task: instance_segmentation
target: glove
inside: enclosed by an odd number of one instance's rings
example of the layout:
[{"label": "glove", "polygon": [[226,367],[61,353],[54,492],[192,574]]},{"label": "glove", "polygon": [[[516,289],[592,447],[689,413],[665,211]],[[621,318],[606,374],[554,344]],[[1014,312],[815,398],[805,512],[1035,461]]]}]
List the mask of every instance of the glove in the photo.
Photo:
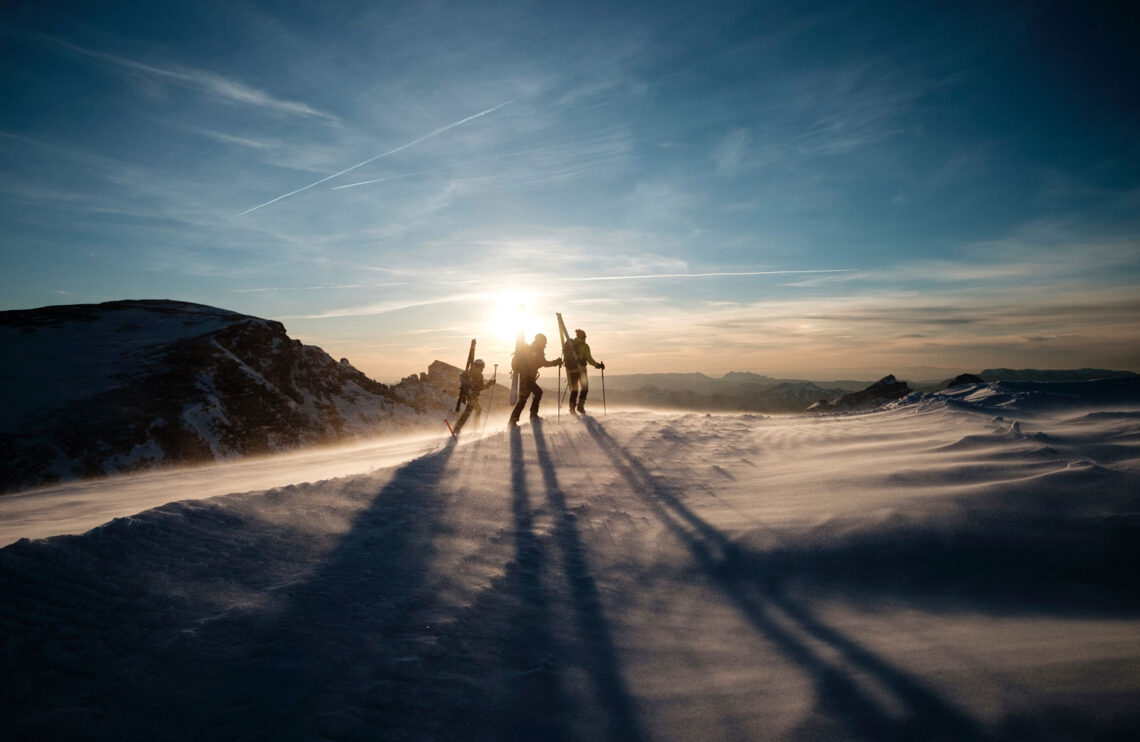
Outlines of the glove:
[{"label": "glove", "polygon": [[605,370],[605,366],[604,362],[599,362],[598,364],[598,368],[601,370]]},{"label": "glove", "polygon": [[563,366],[564,362],[562,358],[558,358],[560,359],[557,359],[557,364],[559,367]]}]

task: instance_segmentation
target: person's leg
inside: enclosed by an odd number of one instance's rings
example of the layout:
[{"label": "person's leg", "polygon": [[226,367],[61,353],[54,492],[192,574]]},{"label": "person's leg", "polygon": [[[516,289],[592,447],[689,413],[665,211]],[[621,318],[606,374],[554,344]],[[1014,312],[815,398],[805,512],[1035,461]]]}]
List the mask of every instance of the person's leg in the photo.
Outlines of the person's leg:
[{"label": "person's leg", "polygon": [[516,425],[527,403],[528,397],[537,386],[534,381],[525,377],[520,377],[517,402],[511,413],[508,423],[509,426]]},{"label": "person's leg", "polygon": [[588,378],[584,370],[580,375],[579,383],[580,385],[580,390],[577,401],[577,412],[584,413],[584,406],[589,390]]},{"label": "person's leg", "polygon": [[568,372],[568,385],[570,389],[569,400],[569,410],[572,414],[576,414],[576,406],[579,393],[579,373],[575,372]]},{"label": "person's leg", "polygon": [[535,383],[531,391],[533,395],[533,399],[530,411],[530,417],[534,418],[538,417],[538,410],[543,394],[543,390]]},{"label": "person's leg", "polygon": [[453,427],[454,434],[457,434],[463,426],[471,414],[472,406],[469,402],[463,411]]},{"label": "person's leg", "polygon": [[526,382],[522,381],[520,385],[517,402],[512,411],[508,423],[509,426],[516,425],[526,405],[529,393]]}]

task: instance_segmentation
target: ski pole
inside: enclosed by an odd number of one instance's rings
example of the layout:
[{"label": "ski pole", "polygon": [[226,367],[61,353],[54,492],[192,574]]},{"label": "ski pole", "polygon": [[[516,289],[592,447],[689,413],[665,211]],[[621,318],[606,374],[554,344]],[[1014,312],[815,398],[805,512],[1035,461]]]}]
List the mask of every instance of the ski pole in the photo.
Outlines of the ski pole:
[{"label": "ski pole", "polygon": [[560,362],[558,365],[558,390],[559,390],[557,407],[556,420],[560,420],[560,411],[562,399],[561,380],[561,375],[562,365]]},{"label": "ski pole", "polygon": [[606,408],[605,378],[604,371],[604,367],[600,369],[601,375],[602,384],[603,400],[603,413],[604,415],[608,414]]}]

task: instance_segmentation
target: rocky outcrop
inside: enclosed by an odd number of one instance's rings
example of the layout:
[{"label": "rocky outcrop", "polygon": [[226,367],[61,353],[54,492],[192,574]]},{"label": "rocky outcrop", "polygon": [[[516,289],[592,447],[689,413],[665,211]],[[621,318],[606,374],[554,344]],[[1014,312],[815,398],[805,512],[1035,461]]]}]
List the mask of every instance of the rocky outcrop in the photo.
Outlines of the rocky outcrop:
[{"label": "rocky outcrop", "polygon": [[846,394],[833,401],[820,400],[808,408],[807,412],[824,414],[828,413],[843,412],[865,411],[872,410],[911,394],[913,390],[904,382],[900,382],[891,374],[864,389],[857,392]]},{"label": "rocky outcrop", "polygon": [[974,374],[964,373],[946,382],[942,387],[944,389],[950,389],[960,386],[978,384],[983,384],[988,383],[981,377]]},{"label": "rocky outcrop", "polygon": [[321,349],[290,338],[281,323],[205,306],[171,301],[126,301],[0,313],[0,340],[6,348],[0,374],[4,410],[0,419],[0,492],[68,479],[138,470],[163,465],[221,460],[365,437],[426,424],[424,413],[437,410],[430,398],[413,405],[385,385],[368,378],[344,358],[337,362]]}]

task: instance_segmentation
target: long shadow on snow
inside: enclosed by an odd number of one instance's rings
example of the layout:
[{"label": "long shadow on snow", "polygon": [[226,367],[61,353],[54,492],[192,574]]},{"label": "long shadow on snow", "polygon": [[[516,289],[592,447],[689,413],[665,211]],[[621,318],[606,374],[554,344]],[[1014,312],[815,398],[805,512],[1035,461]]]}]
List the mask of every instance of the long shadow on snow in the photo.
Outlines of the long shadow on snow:
[{"label": "long shadow on snow", "polygon": [[561,552],[578,633],[580,654],[577,659],[585,664],[585,669],[591,680],[597,704],[606,712],[608,724],[606,738],[633,742],[640,738],[630,693],[621,674],[616,651],[576,523],[575,516],[569,512],[565,494],[558,481],[541,422],[535,421],[533,431],[537,454],[549,504],[554,518],[554,535]]},{"label": "long shadow on snow", "polygon": [[[449,724],[420,723],[420,731],[432,729],[430,739],[566,740],[585,733],[594,738],[635,741],[640,737],[629,696],[619,673],[616,656],[574,520],[567,507],[541,427],[540,422],[532,425],[538,461],[546,489],[546,507],[532,499],[522,436],[516,428],[509,433],[514,555],[500,578],[456,618],[442,644],[447,658],[426,669],[439,686],[455,675],[478,679],[479,686],[465,708],[456,709]],[[589,680],[592,697],[583,697],[581,682],[564,682],[579,668]],[[544,534],[546,513],[554,520],[552,532]],[[447,702],[447,692],[434,704],[437,709]]]},{"label": "long shadow on snow", "polygon": [[443,451],[414,460],[398,470],[308,579],[279,593],[286,606],[282,612],[238,613],[204,626],[193,644],[173,648],[141,692],[141,706],[152,705],[152,718],[140,713],[126,724],[125,737],[146,738],[146,726],[151,724],[150,739],[270,739],[277,740],[417,738],[414,731],[426,714],[415,681],[419,658],[432,655],[438,637],[427,627],[413,623],[416,611],[432,603],[428,590],[430,543],[447,499],[438,486],[455,446],[451,442]]},{"label": "long shadow on snow", "polygon": [[[497,692],[494,685],[490,691],[491,719],[477,725],[481,736],[505,739],[546,739],[554,741],[565,738],[565,727],[558,717],[564,705],[564,695],[552,660],[559,652],[552,631],[551,608],[543,582],[550,563],[546,545],[538,536],[527,486],[525,460],[519,431],[514,427],[510,432],[511,489],[515,555],[505,574],[506,592],[510,600],[507,636],[491,637],[491,641],[505,642],[502,652],[505,662],[504,673],[506,688]],[[473,613],[475,617],[487,616],[488,610],[485,599]]]},{"label": "long shadow on snow", "polygon": [[[848,735],[877,740],[969,740],[986,738],[976,723],[912,677],[814,618],[807,609],[793,601],[781,582],[782,575],[767,572],[757,573],[754,567],[726,537],[686,507],[676,495],[612,438],[596,420],[585,418],[586,428],[634,491],[639,493],[661,520],[688,547],[700,567],[753,626],[814,679],[819,713],[828,720],[822,729],[802,730],[806,734]],[[906,712],[901,720],[890,714],[858,683],[853,673],[824,658],[807,640],[822,642],[838,652],[849,664],[887,688]]]},{"label": "long shadow on snow", "polygon": [[[392,677],[397,677],[414,637],[401,631],[422,598],[428,555],[424,550],[444,503],[437,485],[451,454],[451,448],[404,465],[357,516],[348,532],[324,556],[316,542],[295,543],[297,528],[268,525],[214,501],[172,503],[132,518],[120,518],[85,535],[19,543],[3,550],[0,568],[4,609],[0,618],[13,632],[4,647],[2,685],[8,735],[14,739],[315,739],[317,728],[352,734],[360,721],[335,709],[335,698],[365,690],[368,698],[353,698],[366,713],[395,706]],[[269,608],[240,604],[211,617],[211,593],[229,594],[264,599]],[[280,581],[316,559],[320,562],[304,581],[278,588]]]}]

